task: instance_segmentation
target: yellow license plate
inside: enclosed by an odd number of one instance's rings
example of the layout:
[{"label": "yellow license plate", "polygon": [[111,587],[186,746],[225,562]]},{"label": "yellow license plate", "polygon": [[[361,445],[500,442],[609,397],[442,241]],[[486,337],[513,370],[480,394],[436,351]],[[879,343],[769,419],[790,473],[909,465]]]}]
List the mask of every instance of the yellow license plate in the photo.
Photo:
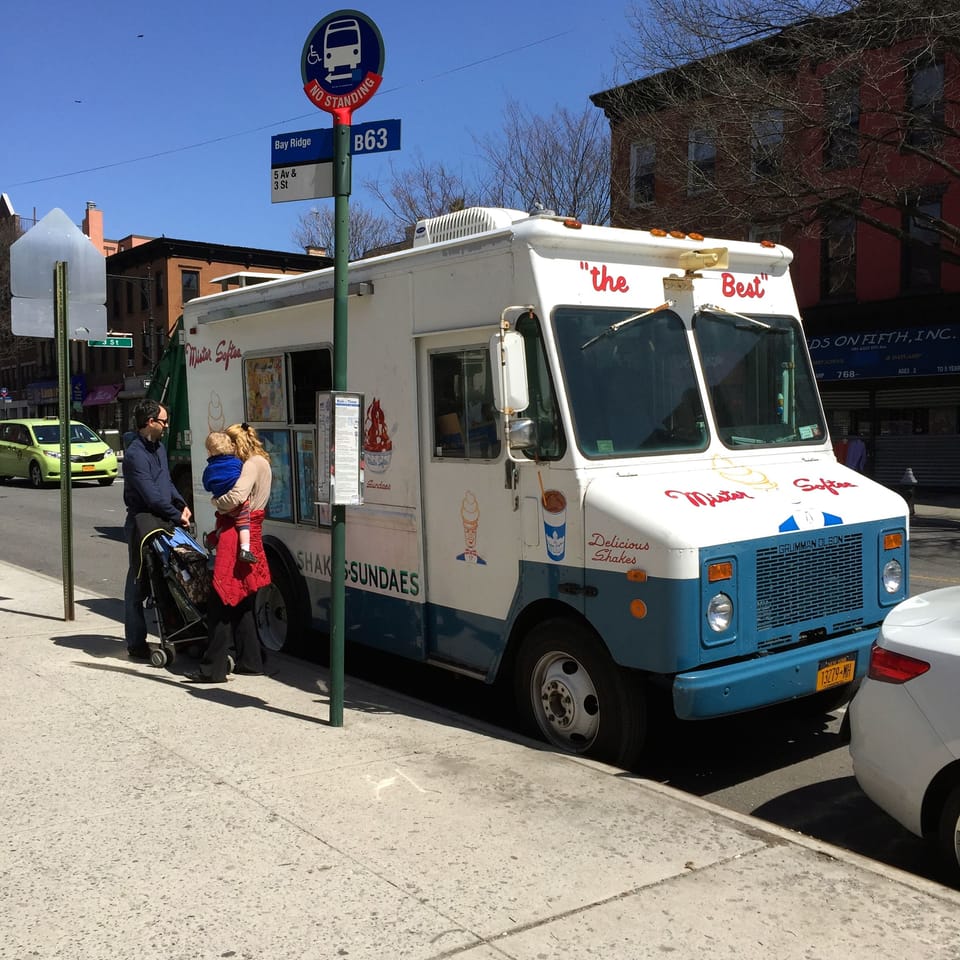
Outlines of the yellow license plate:
[{"label": "yellow license plate", "polygon": [[856,662],[855,656],[848,654],[838,658],[821,662],[818,668],[816,688],[817,691],[852,682],[855,676]]},{"label": "yellow license plate", "polygon": [[83,472],[92,472],[96,469],[94,464],[84,464],[81,468]]}]

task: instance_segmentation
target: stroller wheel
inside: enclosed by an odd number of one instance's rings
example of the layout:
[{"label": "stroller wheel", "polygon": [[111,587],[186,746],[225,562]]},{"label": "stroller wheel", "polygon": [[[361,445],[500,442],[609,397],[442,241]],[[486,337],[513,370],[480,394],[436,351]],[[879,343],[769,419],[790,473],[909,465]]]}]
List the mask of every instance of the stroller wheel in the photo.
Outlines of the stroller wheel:
[{"label": "stroller wheel", "polygon": [[168,660],[167,652],[162,647],[152,650],[150,657],[150,662],[155,667],[162,668],[167,664]]},{"label": "stroller wheel", "polygon": [[227,660],[227,673],[233,673],[235,668],[235,661],[233,655],[228,655]]},{"label": "stroller wheel", "polygon": [[173,664],[176,658],[176,651],[175,647],[171,645],[166,645],[168,646],[163,647],[165,653],[167,657],[167,664],[168,666]]}]

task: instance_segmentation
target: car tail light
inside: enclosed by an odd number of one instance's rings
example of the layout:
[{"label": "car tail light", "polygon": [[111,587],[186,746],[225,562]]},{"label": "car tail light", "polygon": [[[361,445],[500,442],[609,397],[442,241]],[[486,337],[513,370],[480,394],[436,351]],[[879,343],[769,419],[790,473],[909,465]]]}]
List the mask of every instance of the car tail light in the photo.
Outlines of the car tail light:
[{"label": "car tail light", "polygon": [[888,650],[875,644],[872,648],[868,674],[869,678],[880,681],[899,684],[904,683],[930,670],[930,664],[918,659]]}]

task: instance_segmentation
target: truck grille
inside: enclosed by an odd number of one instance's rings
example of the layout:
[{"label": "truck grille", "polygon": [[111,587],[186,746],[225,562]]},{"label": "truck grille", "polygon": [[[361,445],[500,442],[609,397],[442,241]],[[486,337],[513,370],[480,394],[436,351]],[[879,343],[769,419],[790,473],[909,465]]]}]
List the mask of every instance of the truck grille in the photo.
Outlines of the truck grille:
[{"label": "truck grille", "polygon": [[814,536],[757,550],[757,630],[761,631],[820,618],[841,612],[858,610],[863,606],[862,535],[857,532],[843,535]]}]

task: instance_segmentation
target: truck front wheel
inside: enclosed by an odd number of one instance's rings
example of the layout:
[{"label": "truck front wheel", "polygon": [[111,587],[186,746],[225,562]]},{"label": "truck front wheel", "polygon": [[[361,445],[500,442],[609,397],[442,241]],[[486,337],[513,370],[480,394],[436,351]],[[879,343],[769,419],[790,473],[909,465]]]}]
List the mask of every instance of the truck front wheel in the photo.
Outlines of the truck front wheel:
[{"label": "truck front wheel", "polygon": [[515,679],[515,696],[521,716],[551,744],[559,749],[622,766],[629,766],[638,758],[643,746],[646,730],[646,707],[641,684],[614,663],[596,635],[585,626],[575,622],[559,618],[545,621],[533,628],[524,640],[517,659]]}]

